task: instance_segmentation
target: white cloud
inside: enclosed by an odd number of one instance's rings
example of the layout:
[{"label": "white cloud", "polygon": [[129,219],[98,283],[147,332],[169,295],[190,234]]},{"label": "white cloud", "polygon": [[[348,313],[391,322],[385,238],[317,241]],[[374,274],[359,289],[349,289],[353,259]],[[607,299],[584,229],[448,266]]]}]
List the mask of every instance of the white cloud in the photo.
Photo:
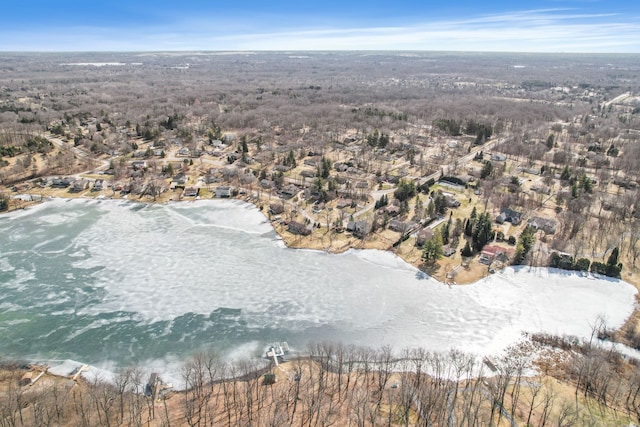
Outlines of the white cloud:
[{"label": "white cloud", "polygon": [[640,52],[640,26],[634,22],[614,21],[609,18],[620,18],[611,14],[586,15],[582,14],[564,14],[557,10],[517,12],[463,20],[432,22],[417,26],[304,30],[240,34],[211,37],[209,42],[223,49],[228,45],[236,49],[295,50],[319,50],[380,49],[506,51],[551,52]]},{"label": "white cloud", "polygon": [[[101,29],[69,29],[67,33],[43,35],[15,34],[3,40],[23,40],[22,44],[14,47],[0,41],[0,49],[7,50],[251,50],[448,50],[483,51],[560,52],[640,52],[640,20],[635,17],[604,13],[598,14],[582,14],[569,9],[545,9],[541,10],[518,11],[456,20],[427,22],[414,26],[333,28],[329,27],[272,29],[264,26],[238,33],[232,32],[233,24],[213,30],[211,26],[189,25],[181,28]],[[48,45],[40,47],[44,39]]]}]

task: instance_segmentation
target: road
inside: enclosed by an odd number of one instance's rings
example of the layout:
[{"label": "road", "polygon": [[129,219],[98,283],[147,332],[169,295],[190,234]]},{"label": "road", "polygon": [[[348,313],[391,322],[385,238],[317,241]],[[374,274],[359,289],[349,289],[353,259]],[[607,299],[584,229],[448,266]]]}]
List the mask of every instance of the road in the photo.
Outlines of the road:
[{"label": "road", "polygon": [[95,164],[96,161],[100,161],[101,165],[97,167],[93,167],[89,170],[77,173],[76,175],[90,173],[99,168],[107,169],[110,164],[110,160],[101,160],[97,159],[90,154],[83,150],[56,137],[49,133],[45,133],[44,137],[58,148],[64,150],[70,150],[76,157],[81,159],[91,164]]}]

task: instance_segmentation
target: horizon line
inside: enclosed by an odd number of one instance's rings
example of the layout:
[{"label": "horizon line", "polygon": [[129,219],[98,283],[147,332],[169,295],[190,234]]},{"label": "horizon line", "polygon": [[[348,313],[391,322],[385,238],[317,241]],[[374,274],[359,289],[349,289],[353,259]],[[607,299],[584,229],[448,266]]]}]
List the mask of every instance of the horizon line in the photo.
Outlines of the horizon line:
[{"label": "horizon line", "polygon": [[454,53],[475,54],[480,53],[501,54],[538,54],[561,55],[569,54],[592,55],[640,55],[640,52],[626,52],[622,51],[618,52],[594,51],[527,51],[505,50],[453,50],[445,49],[441,50],[435,49],[329,49],[237,49],[214,49],[210,50],[204,49],[186,49],[182,50],[178,49],[173,50],[169,49],[129,50],[4,50],[0,49],[0,54],[66,54],[99,53],[112,54],[167,53],[224,53],[228,54],[267,53],[284,53],[295,52],[318,53],[345,53],[376,52],[387,53],[400,52],[423,53]]}]

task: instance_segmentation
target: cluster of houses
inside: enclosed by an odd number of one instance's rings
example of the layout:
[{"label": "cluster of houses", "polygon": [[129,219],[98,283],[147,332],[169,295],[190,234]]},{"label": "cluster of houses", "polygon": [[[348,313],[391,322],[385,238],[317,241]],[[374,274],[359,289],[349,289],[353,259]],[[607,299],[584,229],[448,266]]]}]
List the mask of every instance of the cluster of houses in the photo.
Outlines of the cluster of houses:
[{"label": "cluster of houses", "polygon": [[[557,230],[557,220],[545,218],[544,217],[534,216],[527,221],[527,225],[533,227],[534,229],[543,231],[547,234],[554,234]],[[516,211],[509,208],[503,208],[500,213],[495,219],[496,223],[501,224],[508,222],[516,226],[520,225],[523,221],[524,215],[522,212]]]},{"label": "cluster of houses", "polygon": [[[44,181],[42,185],[49,185],[53,188],[68,188],[72,192],[80,192],[89,189],[92,183],[93,182],[94,186],[96,181],[91,181],[91,180],[83,178],[63,177],[53,177],[48,181]],[[98,189],[102,184],[102,180],[99,181],[101,181],[98,185]]]}]

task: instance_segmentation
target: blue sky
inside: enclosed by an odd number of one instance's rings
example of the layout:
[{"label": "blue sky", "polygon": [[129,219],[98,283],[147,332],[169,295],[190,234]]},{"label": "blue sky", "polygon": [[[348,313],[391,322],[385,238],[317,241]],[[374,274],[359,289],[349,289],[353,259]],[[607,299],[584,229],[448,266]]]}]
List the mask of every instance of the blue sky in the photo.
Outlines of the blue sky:
[{"label": "blue sky", "polygon": [[591,52],[640,53],[640,0],[598,0],[442,1],[368,0],[287,1],[271,0],[253,1],[157,0],[153,1],[117,0],[90,1],[62,0],[3,0],[0,22],[0,51],[53,51],[230,50],[425,50],[543,52]]}]

